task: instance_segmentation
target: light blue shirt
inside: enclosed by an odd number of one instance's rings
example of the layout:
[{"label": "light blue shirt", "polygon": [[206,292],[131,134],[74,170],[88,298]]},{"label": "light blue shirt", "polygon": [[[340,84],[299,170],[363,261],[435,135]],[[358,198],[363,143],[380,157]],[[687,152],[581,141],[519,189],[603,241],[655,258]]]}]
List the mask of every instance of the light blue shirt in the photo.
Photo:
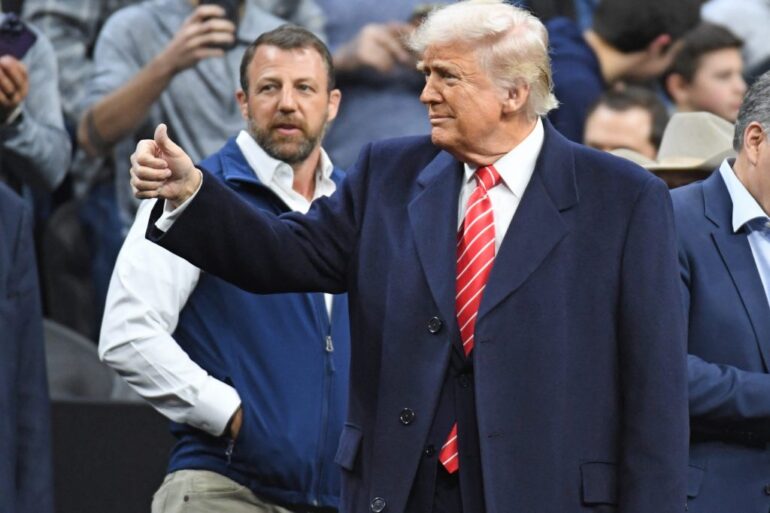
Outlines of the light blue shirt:
[{"label": "light blue shirt", "polygon": [[745,227],[751,249],[769,304],[770,304],[770,220],[767,214],[745,187],[735,174],[732,168],[732,159],[726,159],[721,165],[719,170],[727,188],[733,204],[732,221],[733,232],[737,233]]}]

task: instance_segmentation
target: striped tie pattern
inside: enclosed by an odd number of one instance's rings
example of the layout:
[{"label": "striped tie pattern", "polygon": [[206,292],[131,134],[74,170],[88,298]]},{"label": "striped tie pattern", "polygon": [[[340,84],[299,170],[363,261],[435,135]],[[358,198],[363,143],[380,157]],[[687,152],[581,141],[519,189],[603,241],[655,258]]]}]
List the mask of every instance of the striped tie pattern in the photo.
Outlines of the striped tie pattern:
[{"label": "striped tie pattern", "polygon": [[[461,229],[458,234],[457,254],[456,305],[456,314],[465,355],[469,355],[474,345],[475,323],[483,292],[493,265],[495,254],[495,232],[492,205],[487,193],[493,187],[500,183],[502,177],[493,166],[486,166],[478,169],[474,175],[477,184],[469,199]],[[439,459],[449,473],[455,473],[459,468],[457,426],[455,422],[439,454]]]}]

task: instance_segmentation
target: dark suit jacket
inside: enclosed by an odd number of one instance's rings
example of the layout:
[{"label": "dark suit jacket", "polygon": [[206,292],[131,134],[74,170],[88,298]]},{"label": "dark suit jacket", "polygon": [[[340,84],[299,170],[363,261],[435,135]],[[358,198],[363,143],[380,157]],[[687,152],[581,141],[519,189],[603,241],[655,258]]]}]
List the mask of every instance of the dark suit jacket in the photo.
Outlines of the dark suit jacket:
[{"label": "dark suit jacket", "polygon": [[[669,196],[662,182],[631,163],[568,142],[546,122],[545,142],[532,178],[499,250],[478,314],[474,353],[475,383],[485,499],[489,513],[556,513],[617,510],[626,513],[674,513],[684,508],[687,432],[684,325],[678,288],[674,230]],[[366,147],[334,197],[316,202],[308,215],[285,215],[278,219],[252,210],[206,175],[200,194],[164,237],[150,224],[149,236],[201,267],[249,289],[262,291],[323,290],[350,293],[352,349],[349,410],[336,459],[343,469],[342,512],[404,511],[452,352],[460,347],[454,306],[457,215],[463,165],[422,136],[375,143]]]},{"label": "dark suit jacket", "polygon": [[44,353],[42,320],[34,250],[32,239],[31,215],[19,197],[0,183],[0,511],[4,513],[49,513],[53,511],[53,487],[50,436],[50,414]]},{"label": "dark suit jacket", "polygon": [[766,513],[770,507],[770,453],[765,447],[770,435],[770,310],[751,250],[746,232],[732,233],[732,201],[718,170],[704,181],[674,190],[672,194],[679,239],[679,254],[683,293],[689,317],[688,350],[688,368],[692,438],[690,453],[689,512],[716,512]]}]

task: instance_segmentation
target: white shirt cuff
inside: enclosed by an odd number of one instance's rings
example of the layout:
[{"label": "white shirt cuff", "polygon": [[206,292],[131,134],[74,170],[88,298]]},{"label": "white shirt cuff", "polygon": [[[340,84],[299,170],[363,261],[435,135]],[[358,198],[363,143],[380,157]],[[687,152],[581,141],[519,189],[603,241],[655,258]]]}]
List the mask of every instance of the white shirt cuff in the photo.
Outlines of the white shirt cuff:
[{"label": "white shirt cuff", "polygon": [[209,376],[199,391],[195,407],[191,410],[186,423],[192,426],[205,431],[214,436],[219,436],[223,435],[228,422],[232,416],[241,404],[240,398],[236,390],[231,386]]},{"label": "white shirt cuff", "polygon": [[201,180],[198,187],[191,196],[175,209],[173,209],[168,201],[164,200],[163,212],[156,222],[155,227],[164,233],[168,231],[189,205],[192,200],[196,197],[202,186],[203,181]]}]

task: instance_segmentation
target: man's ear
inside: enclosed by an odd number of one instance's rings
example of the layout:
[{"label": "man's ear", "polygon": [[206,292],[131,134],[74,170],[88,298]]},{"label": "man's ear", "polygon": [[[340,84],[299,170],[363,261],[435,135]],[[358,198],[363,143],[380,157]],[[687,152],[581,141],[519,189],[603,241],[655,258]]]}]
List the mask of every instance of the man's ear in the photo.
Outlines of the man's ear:
[{"label": "man's ear", "polygon": [[502,110],[503,114],[515,114],[525,108],[530,94],[530,86],[522,81],[518,81],[514,86],[508,89],[506,97],[503,99]]},{"label": "man's ear", "polygon": [[327,123],[335,119],[337,115],[342,95],[340,89],[334,89],[329,92],[328,106],[328,110]]},{"label": "man's ear", "polygon": [[237,102],[238,102],[243,119],[248,120],[248,98],[245,92],[241,89],[238,89],[235,94]]},{"label": "man's ear", "polygon": [[677,73],[671,73],[664,79],[664,86],[666,91],[678,107],[689,104],[689,84],[681,74]]},{"label": "man's ear", "polygon": [[743,147],[742,149],[747,159],[752,165],[756,166],[758,161],[759,147],[766,140],[766,134],[761,124],[753,120],[744,130]]}]

